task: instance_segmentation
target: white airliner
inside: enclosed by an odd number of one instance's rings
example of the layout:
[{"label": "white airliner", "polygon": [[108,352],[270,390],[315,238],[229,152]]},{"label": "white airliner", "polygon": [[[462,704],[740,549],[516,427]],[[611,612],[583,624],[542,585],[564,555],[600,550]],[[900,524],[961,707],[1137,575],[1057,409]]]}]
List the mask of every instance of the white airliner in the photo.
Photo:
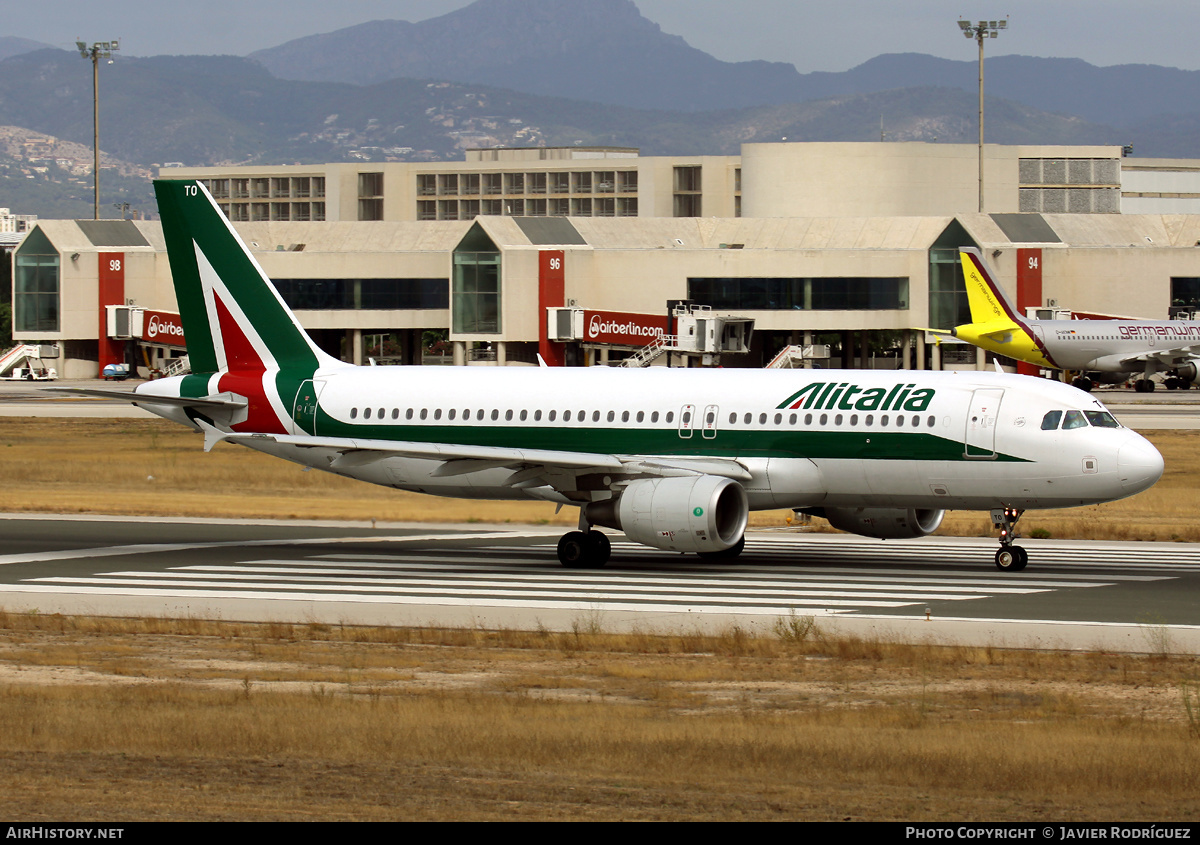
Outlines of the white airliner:
[{"label": "white airliner", "polygon": [[1023,317],[998,285],[978,249],[962,247],[960,255],[973,323],[955,327],[947,333],[993,352],[1043,367],[1079,372],[1072,384],[1089,392],[1096,380],[1119,382],[1134,374],[1142,374],[1134,385],[1139,392],[1153,391],[1155,384],[1149,377],[1156,372],[1168,372],[1167,387],[1187,387],[1200,381],[1197,361],[1200,357],[1200,321],[1062,320],[1034,320]]},{"label": "white airliner", "polygon": [[567,533],[558,543],[558,558],[567,567],[603,567],[610,555],[609,539],[595,525],[623,531],[629,539],[656,548],[719,557],[740,554],[750,510],[791,508],[825,517],[838,528],[878,538],[918,537],[935,531],[946,509],[989,510],[1002,533],[995,564],[1003,570],[1023,570],[1028,555],[1013,543],[1015,522],[1024,509],[1087,505],[1126,497],[1154,485],[1164,469],[1161,455],[1142,436],[1121,426],[1100,403],[1073,387],[1039,379],[995,373],[694,369],[357,367],[333,359],[312,343],[201,184],[193,181],[157,181],[155,185],[193,374],[150,382],[123,396],[155,413],[204,432],[206,449],[225,440],[307,466],[389,487],[453,497],[542,500],[579,508],[579,530]]}]

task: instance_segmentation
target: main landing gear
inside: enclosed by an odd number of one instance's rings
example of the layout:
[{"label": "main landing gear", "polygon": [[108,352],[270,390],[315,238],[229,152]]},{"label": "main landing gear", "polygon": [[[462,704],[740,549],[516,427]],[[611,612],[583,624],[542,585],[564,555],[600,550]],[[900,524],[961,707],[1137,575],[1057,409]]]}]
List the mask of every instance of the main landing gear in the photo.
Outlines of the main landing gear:
[{"label": "main landing gear", "polygon": [[993,524],[1001,532],[999,540],[1002,547],[996,552],[995,563],[998,570],[1010,572],[1018,572],[1024,570],[1028,562],[1028,553],[1024,548],[1014,545],[1013,541],[1019,536],[1014,529],[1023,511],[1015,508],[996,509],[991,512]]},{"label": "main landing gear", "polygon": [[569,532],[561,537],[557,547],[557,554],[561,564],[566,568],[589,569],[603,568],[611,556],[611,545],[607,535],[592,528],[581,512],[579,530]]}]

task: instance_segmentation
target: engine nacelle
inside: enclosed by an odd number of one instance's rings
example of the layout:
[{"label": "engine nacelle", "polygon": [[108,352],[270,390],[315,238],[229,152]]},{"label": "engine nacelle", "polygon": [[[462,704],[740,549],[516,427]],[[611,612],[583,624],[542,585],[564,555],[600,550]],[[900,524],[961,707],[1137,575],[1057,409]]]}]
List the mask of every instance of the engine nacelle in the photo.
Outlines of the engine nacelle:
[{"label": "engine nacelle", "polygon": [[941,524],[945,511],[930,509],[841,508],[824,508],[823,516],[837,529],[864,536],[882,539],[905,539],[925,536],[934,532]]},{"label": "engine nacelle", "polygon": [[593,524],[622,530],[631,541],[657,548],[683,552],[721,552],[737,544],[745,532],[749,511],[748,498],[742,486],[731,479],[707,475],[637,480],[629,484],[618,499],[587,505],[585,516]]},{"label": "engine nacelle", "polygon": [[1194,384],[1200,384],[1200,370],[1194,362],[1190,362],[1174,369],[1175,375],[1187,382]]}]

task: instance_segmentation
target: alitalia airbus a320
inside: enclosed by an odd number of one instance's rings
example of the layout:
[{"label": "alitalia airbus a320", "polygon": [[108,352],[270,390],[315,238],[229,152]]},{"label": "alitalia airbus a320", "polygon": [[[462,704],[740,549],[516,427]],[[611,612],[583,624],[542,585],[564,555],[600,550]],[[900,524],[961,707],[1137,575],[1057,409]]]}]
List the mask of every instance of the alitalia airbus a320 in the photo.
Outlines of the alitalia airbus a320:
[{"label": "alitalia airbus a320", "polygon": [[1092,396],[1060,383],[1000,373],[830,370],[359,367],[334,360],[310,340],[201,183],[159,180],[155,186],[193,373],[143,384],[125,397],[155,413],[203,432],[207,449],[224,440],[317,469],[393,488],[454,497],[541,500],[579,508],[579,528],[561,537],[557,554],[564,567],[601,567],[610,557],[609,539],[596,526],[623,531],[630,540],[657,548],[717,557],[740,554],[750,510],[790,508],[825,517],[837,528],[876,538],[919,537],[935,531],[946,509],[989,510],[1001,532],[997,567],[1019,572],[1028,561],[1012,530],[1023,510],[1095,504],[1129,496],[1152,486],[1164,471],[1161,455],[1142,436],[1122,426]]}]

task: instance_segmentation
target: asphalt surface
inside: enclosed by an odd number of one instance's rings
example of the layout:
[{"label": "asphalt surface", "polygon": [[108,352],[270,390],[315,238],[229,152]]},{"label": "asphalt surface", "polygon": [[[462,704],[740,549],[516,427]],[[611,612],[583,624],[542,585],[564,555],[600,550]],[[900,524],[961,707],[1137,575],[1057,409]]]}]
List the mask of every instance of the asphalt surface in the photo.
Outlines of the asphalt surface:
[{"label": "asphalt surface", "polygon": [[1031,554],[1029,568],[1021,573],[1000,573],[991,566],[995,543],[986,539],[940,538],[885,542],[843,535],[756,531],[739,561],[718,563],[637,546],[613,534],[613,559],[603,571],[565,570],[554,555],[560,530],[528,526],[506,527],[197,521],[0,516],[0,606],[7,610],[110,615],[198,616],[203,618],[357,624],[476,625],[563,630],[598,623],[606,630],[715,630],[734,624],[767,632],[781,616],[813,616],[830,629],[861,634],[984,645],[1200,653],[1200,548],[1189,544],[1022,541]]}]

